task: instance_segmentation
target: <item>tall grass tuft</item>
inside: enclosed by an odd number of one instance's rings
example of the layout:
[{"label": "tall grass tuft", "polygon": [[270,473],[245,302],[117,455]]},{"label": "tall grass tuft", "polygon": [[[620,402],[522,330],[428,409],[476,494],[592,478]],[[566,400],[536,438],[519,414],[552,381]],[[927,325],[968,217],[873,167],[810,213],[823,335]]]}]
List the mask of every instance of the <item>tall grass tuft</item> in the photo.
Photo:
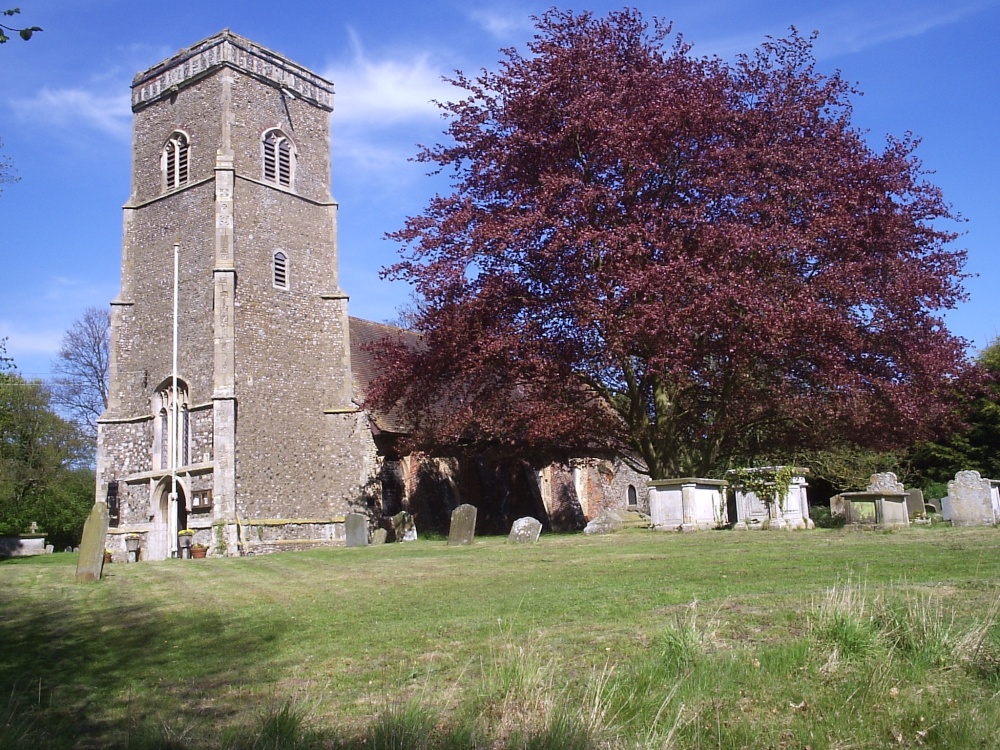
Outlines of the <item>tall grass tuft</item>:
[{"label": "tall grass tuft", "polygon": [[824,598],[815,609],[815,633],[821,641],[833,647],[830,664],[842,656],[848,658],[864,658],[876,654],[880,648],[879,633],[868,605],[866,585],[853,584],[850,578],[846,584],[838,584],[827,589]]},{"label": "tall grass tuft", "polygon": [[33,723],[30,712],[26,711],[16,697],[12,695],[8,700],[6,707],[0,711],[0,748],[6,748],[25,747],[29,746],[28,739],[33,734]]},{"label": "tall grass tuft", "polygon": [[437,717],[432,711],[414,701],[390,706],[377,715],[367,729],[365,746],[371,750],[427,750],[432,746],[431,742],[437,722]]}]

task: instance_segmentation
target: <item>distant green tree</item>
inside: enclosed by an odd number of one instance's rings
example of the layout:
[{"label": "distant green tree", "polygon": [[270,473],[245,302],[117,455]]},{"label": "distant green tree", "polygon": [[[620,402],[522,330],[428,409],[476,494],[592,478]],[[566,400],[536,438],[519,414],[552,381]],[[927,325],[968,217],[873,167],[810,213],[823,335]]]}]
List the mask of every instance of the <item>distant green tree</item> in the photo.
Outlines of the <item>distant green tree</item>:
[{"label": "distant green tree", "polygon": [[[21,39],[26,41],[31,39],[34,33],[42,31],[42,28],[36,26],[19,28],[8,26],[4,24],[0,24],[0,44],[5,43],[11,38],[5,32],[16,33]],[[20,13],[19,7],[2,11],[0,15],[7,17],[15,16]]]},{"label": "distant green tree", "polygon": [[942,435],[937,440],[920,443],[913,450],[910,458],[915,480],[923,487],[949,482],[959,470],[978,470],[983,477],[1000,478],[1000,339],[996,339],[978,355],[976,363],[981,375],[981,384],[975,393],[964,400],[961,411],[964,426],[949,435]]},{"label": "distant green tree", "polygon": [[87,449],[75,425],[63,419],[51,409],[49,390],[39,381],[27,380],[17,373],[10,358],[6,356],[5,342],[0,339],[0,534],[23,533],[34,522],[56,541],[71,543],[77,540],[93,500],[94,484],[93,472],[87,469]]}]

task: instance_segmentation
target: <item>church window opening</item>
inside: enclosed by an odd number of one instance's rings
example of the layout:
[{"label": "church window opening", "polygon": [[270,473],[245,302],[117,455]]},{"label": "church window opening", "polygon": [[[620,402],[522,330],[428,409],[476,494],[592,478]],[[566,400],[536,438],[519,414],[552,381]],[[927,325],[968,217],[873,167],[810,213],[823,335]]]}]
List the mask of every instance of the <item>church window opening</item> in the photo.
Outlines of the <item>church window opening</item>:
[{"label": "church window opening", "polygon": [[629,485],[627,489],[627,507],[634,507],[638,505],[638,497],[636,487],[633,485]]},{"label": "church window opening", "polygon": [[175,399],[171,380],[167,380],[157,391],[154,397],[154,406],[157,417],[154,423],[154,470],[168,471],[173,467],[187,466],[190,462],[191,431],[187,389],[182,383],[178,382],[177,410],[174,409]]},{"label": "church window opening", "polygon": [[196,490],[192,494],[192,512],[206,512],[211,510],[213,504],[212,489]]},{"label": "church window opening", "polygon": [[162,167],[164,175],[166,189],[174,189],[188,182],[189,168],[189,140],[186,134],[179,132],[175,132],[169,138],[164,148],[162,156]]},{"label": "church window opening", "polygon": [[293,179],[294,157],[294,150],[291,142],[281,130],[273,129],[265,133],[263,139],[263,176],[266,181],[273,182],[286,187],[291,187]]},{"label": "church window opening", "polygon": [[274,253],[273,258],[273,286],[280,289],[288,289],[288,259],[285,253],[279,250]]}]

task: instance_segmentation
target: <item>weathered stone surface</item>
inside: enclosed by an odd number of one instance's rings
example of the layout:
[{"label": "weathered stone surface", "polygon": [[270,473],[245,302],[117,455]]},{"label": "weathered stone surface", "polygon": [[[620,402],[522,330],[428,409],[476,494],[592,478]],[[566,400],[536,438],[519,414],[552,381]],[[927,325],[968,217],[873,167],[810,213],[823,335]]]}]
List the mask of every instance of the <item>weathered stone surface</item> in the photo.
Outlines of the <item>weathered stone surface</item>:
[{"label": "weathered stone surface", "polygon": [[993,525],[995,521],[990,492],[990,480],[981,478],[979,471],[960,471],[948,485],[948,496],[943,499],[943,509],[945,518],[950,519],[953,526]]},{"label": "weathered stone surface", "polygon": [[511,530],[508,537],[508,542],[515,543],[534,543],[538,541],[542,528],[542,524],[536,519],[532,517],[524,517],[516,520],[512,526]]},{"label": "weathered stone surface", "polygon": [[922,490],[916,488],[906,491],[906,504],[908,513],[911,518],[922,515],[926,512],[925,504]]},{"label": "weathered stone surface", "polygon": [[367,546],[369,542],[368,529],[368,518],[364,514],[356,513],[348,513],[345,518],[346,541],[345,542],[347,547],[358,547]]},{"label": "weathered stone surface", "polygon": [[85,522],[76,573],[76,580],[83,582],[100,581],[104,563],[105,539],[109,525],[109,515],[106,503],[96,501],[89,516]]},{"label": "weathered stone surface", "polygon": [[883,472],[871,475],[868,490],[869,493],[902,494],[906,492],[904,486],[893,472]]},{"label": "weathered stone surface", "polygon": [[41,535],[29,536],[18,536],[0,537],[0,557],[16,557],[29,556],[43,554],[47,551],[44,536]]},{"label": "weathered stone surface", "polygon": [[467,504],[461,504],[452,513],[448,542],[449,546],[471,545],[474,540],[477,515],[477,507]]},{"label": "weathered stone surface", "polygon": [[387,539],[388,533],[385,528],[377,528],[372,533],[370,545],[381,545],[385,543]]},{"label": "weathered stone surface", "polygon": [[417,541],[417,534],[414,520],[412,515],[404,510],[390,518],[393,535],[393,541],[400,542]]},{"label": "weathered stone surface", "polygon": [[623,522],[620,516],[613,512],[607,512],[591,520],[584,529],[584,534],[608,534],[617,532],[621,530],[623,526]]}]

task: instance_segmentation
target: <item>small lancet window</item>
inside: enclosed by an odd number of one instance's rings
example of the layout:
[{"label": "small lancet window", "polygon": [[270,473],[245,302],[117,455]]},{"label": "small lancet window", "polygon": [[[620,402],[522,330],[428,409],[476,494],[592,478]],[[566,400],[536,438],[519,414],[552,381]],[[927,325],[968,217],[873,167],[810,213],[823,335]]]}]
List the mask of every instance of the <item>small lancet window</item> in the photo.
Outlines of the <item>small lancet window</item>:
[{"label": "small lancet window", "polygon": [[293,179],[294,157],[294,150],[291,142],[283,132],[273,128],[265,133],[263,139],[263,174],[265,180],[279,184],[286,187],[291,187]]},{"label": "small lancet window", "polygon": [[273,284],[275,288],[288,289],[288,259],[285,253],[279,250],[273,254]]},{"label": "small lancet window", "polygon": [[171,189],[176,188],[188,182],[189,170],[189,140],[186,134],[178,131],[172,134],[165,145],[162,156],[162,165],[165,181],[165,189]]}]

